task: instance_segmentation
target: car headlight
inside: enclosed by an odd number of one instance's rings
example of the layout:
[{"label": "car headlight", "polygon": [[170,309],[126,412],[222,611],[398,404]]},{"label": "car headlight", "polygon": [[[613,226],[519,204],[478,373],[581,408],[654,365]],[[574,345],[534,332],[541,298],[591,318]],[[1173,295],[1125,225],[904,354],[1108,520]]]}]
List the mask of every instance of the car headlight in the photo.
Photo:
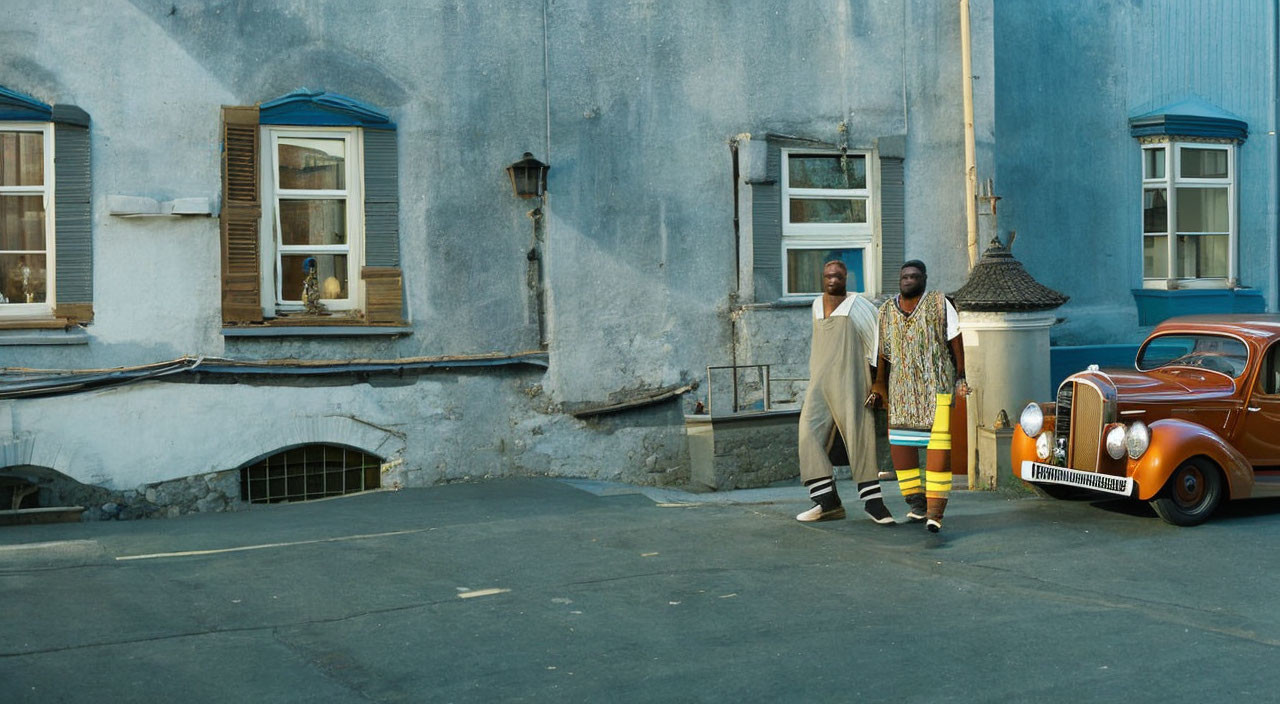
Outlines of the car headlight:
[{"label": "car headlight", "polygon": [[1054,443],[1054,434],[1050,430],[1039,435],[1036,441],[1036,456],[1042,461],[1048,461],[1051,455]]},{"label": "car headlight", "polygon": [[1124,442],[1128,455],[1132,459],[1137,460],[1143,455],[1150,445],[1150,431],[1147,425],[1141,421],[1136,421],[1131,425],[1126,433]]},{"label": "car headlight", "polygon": [[1025,407],[1020,416],[1019,423],[1024,433],[1030,437],[1035,437],[1043,429],[1044,419],[1044,414],[1038,404],[1031,402]]},{"label": "car headlight", "polygon": [[1105,438],[1105,445],[1107,453],[1112,459],[1120,460],[1124,455],[1127,447],[1126,442],[1127,438],[1125,425],[1121,424],[1113,424],[1106,433]]}]

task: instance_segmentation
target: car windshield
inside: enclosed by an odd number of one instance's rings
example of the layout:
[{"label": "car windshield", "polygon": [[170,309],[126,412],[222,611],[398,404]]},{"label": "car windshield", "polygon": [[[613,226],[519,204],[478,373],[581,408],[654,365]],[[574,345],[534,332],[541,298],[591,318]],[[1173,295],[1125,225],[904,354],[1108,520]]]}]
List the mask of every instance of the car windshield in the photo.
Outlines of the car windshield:
[{"label": "car windshield", "polygon": [[1164,367],[1191,367],[1219,372],[1234,378],[1241,376],[1247,368],[1248,350],[1244,343],[1237,339],[1223,336],[1202,334],[1179,334],[1161,336],[1148,341],[1139,354],[1136,365],[1140,371],[1147,371]]}]

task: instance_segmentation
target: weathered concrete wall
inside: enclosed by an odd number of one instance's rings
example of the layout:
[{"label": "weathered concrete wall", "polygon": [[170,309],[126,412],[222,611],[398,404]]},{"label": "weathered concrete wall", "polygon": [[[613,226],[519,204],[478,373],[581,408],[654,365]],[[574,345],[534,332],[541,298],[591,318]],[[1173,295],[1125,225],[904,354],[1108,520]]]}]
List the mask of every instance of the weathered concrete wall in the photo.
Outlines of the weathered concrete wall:
[{"label": "weathered concrete wall", "polygon": [[[842,121],[851,147],[871,147],[881,135],[906,135],[907,255],[927,259],[933,286],[951,291],[963,281],[964,263],[958,18],[952,6],[923,0],[691,3],[467,0],[259,3],[246,0],[57,0],[13,13],[0,54],[0,84],[50,102],[77,104],[92,116],[96,317],[86,346],[0,347],[0,366],[99,368],[199,355],[251,358],[346,359],[521,351],[538,345],[525,279],[530,203],[512,197],[503,169],[527,150],[553,165],[545,208],[551,369],[426,375],[403,387],[149,384],[53,399],[1,402],[13,442],[35,442],[42,463],[88,482],[120,488],[234,467],[295,441],[341,442],[403,459],[406,484],[506,473],[571,474],[649,483],[676,481],[687,468],[680,402],[583,423],[553,411],[563,403],[599,401],[615,392],[701,378],[706,364],[774,362],[798,377],[808,356],[807,308],[781,309],[736,356],[732,315],[736,285],[732,176],[728,140],[742,133],[780,132],[835,142]],[[351,95],[387,111],[399,127],[401,250],[412,335],[396,338],[225,339],[220,333],[218,228],[215,218],[122,219],[106,214],[107,195],[217,198],[219,191],[219,105],[262,102],[302,86]],[[988,61],[990,1],[975,1],[975,67]],[[991,82],[977,82],[980,155],[992,132]],[[382,435],[346,415],[403,433]]]},{"label": "weathered concrete wall", "polygon": [[1276,195],[1275,90],[1275,4],[1259,0],[1194,3],[1172,1],[1085,3],[1059,0],[1033,3],[997,3],[994,15],[996,111],[1001,230],[1018,230],[1014,253],[1041,282],[1072,297],[1059,313],[1066,320],[1052,330],[1055,344],[1138,342],[1142,337],[1131,289],[1142,287],[1140,149],[1129,133],[1128,118],[1192,96],[1207,100],[1249,122],[1250,138],[1238,150],[1239,258],[1241,284],[1265,291],[1269,309],[1276,309]]}]

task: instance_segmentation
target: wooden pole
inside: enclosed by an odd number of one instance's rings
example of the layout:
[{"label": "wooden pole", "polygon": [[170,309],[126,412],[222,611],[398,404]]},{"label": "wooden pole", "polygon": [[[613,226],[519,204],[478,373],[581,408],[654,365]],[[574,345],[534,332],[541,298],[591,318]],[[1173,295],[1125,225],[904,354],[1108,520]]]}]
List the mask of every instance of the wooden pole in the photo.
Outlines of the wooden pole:
[{"label": "wooden pole", "polygon": [[978,258],[978,225],[975,193],[977,180],[976,172],[971,51],[969,0],[960,0],[960,26],[962,46],[962,73],[965,168],[965,199],[969,268],[971,271]]}]

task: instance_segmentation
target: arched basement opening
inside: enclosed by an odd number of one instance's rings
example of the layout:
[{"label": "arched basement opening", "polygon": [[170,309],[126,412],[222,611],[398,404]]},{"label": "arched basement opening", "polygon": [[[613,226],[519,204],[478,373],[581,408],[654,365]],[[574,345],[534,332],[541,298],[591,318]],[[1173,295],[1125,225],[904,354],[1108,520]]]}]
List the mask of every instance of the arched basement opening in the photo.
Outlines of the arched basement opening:
[{"label": "arched basement opening", "polygon": [[305,501],[354,493],[379,488],[382,459],[357,449],[330,444],[310,444],[289,448],[247,464],[240,470],[241,500],[252,503],[271,503]]}]

